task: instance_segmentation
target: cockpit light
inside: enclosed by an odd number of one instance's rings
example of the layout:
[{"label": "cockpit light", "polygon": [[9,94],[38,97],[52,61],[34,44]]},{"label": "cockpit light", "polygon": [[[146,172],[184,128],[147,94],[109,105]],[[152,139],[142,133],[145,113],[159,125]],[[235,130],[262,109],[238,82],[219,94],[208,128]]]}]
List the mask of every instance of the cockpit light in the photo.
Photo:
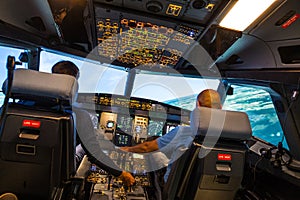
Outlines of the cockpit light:
[{"label": "cockpit light", "polygon": [[251,24],[264,12],[277,0],[238,0],[231,9],[222,20],[219,25],[223,27],[240,31],[243,31]]}]

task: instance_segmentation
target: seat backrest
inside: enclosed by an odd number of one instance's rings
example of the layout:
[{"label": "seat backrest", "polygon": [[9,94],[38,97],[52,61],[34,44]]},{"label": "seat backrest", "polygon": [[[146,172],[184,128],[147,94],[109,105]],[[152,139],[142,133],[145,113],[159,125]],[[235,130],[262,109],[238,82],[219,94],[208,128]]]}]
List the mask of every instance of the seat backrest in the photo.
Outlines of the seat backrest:
[{"label": "seat backrest", "polygon": [[[216,199],[220,197],[226,199],[226,195],[230,199],[236,190],[240,185],[242,174],[245,151],[246,151],[243,141],[250,139],[252,131],[247,114],[243,112],[230,111],[203,107],[199,107],[194,109],[191,114],[191,122],[190,126],[195,137],[194,144],[177,160],[172,164],[172,168],[163,192],[165,199],[195,199],[199,198],[199,195],[203,195],[202,199],[205,199],[210,195]],[[213,182],[214,178],[216,178],[221,175],[231,180],[234,180],[232,185],[221,184]],[[223,166],[227,167],[233,165],[234,173],[237,173],[237,177],[232,176],[233,172],[223,171],[218,171],[218,166]],[[228,160],[225,162],[218,160],[218,155],[227,157],[229,155],[232,160]],[[220,190],[221,187],[225,188],[224,190]],[[234,191],[229,194],[227,191]],[[200,188],[205,185],[205,189]],[[202,181],[208,181],[204,184]],[[222,144],[226,142],[226,146]],[[227,185],[230,189],[226,189]]]},{"label": "seat backrest", "polygon": [[195,131],[197,131],[197,136],[202,137],[214,138],[227,139],[233,140],[242,141],[250,139],[252,135],[252,131],[248,116],[245,112],[234,111],[215,109],[204,107],[200,107],[194,109],[191,114],[191,128]]},{"label": "seat backrest", "polygon": [[[26,101],[34,101],[38,103],[45,101],[51,101],[57,104],[63,102],[64,104],[71,105],[75,101],[77,96],[78,84],[76,80],[73,76],[62,74],[52,74],[43,72],[39,72],[34,70],[20,69],[16,69],[14,72],[13,81],[11,91],[11,98],[18,99]],[[5,94],[7,93],[7,80],[3,84],[2,89]]]},{"label": "seat backrest", "polygon": [[[51,195],[53,195],[62,188],[63,182],[67,181],[75,172],[75,165],[74,161],[75,149],[75,126],[73,114],[70,110],[64,109],[65,105],[69,108],[76,96],[78,86],[75,78],[68,75],[45,73],[31,70],[15,69],[11,93],[11,98],[18,99],[19,101],[9,103],[5,117],[1,126],[0,139],[0,195],[4,193],[13,193],[20,199],[51,199]],[[4,92],[6,91],[4,82]]]}]

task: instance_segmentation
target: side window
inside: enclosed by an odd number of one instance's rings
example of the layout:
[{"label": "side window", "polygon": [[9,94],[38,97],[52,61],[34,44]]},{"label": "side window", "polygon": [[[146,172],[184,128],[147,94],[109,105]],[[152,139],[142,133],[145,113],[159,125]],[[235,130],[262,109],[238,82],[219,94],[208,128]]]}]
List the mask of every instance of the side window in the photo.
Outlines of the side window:
[{"label": "side window", "polygon": [[[24,49],[20,49],[9,47],[4,46],[0,46],[0,85],[1,89],[0,96],[0,106],[2,106],[4,99],[5,96],[4,95],[2,92],[2,84],[7,77],[7,68],[6,70],[7,58],[9,56],[14,56],[18,61],[18,58],[21,52],[24,52]],[[27,68],[27,63],[23,63],[22,65],[18,65],[15,67],[20,68]]]},{"label": "side window", "polygon": [[272,144],[277,146],[279,141],[280,143],[283,140],[283,146],[288,149],[288,146],[284,138],[283,132],[271,98],[269,93],[262,89],[240,86],[233,85],[234,90],[234,94],[226,97],[226,101],[224,103],[223,109],[227,110],[242,111],[247,113],[249,118],[254,136]]}]

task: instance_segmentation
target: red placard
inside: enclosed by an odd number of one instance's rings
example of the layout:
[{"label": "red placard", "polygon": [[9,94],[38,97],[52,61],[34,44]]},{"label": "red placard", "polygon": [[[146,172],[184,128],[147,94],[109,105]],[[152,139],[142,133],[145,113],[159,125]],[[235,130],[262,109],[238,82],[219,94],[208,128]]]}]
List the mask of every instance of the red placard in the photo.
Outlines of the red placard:
[{"label": "red placard", "polygon": [[283,24],[282,23],[282,28],[286,28],[296,21],[300,16],[300,14],[296,14],[294,15],[290,18]]},{"label": "red placard", "polygon": [[231,154],[218,154],[218,160],[221,161],[231,161],[232,157],[231,159]]},{"label": "red placard", "polygon": [[31,120],[25,119],[24,121],[23,119],[22,126],[25,127],[40,128],[41,122],[36,120]]}]

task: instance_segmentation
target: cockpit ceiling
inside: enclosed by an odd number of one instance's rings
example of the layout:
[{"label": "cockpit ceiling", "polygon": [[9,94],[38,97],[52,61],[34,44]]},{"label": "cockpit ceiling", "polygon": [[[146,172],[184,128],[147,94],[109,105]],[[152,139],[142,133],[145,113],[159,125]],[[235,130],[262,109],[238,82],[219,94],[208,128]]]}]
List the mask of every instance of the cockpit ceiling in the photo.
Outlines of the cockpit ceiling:
[{"label": "cockpit ceiling", "polygon": [[[218,66],[219,70],[260,69],[279,67],[286,68],[286,64],[282,65],[280,60],[274,60],[273,55],[277,55],[277,49],[289,40],[292,45],[297,40],[299,46],[299,18],[299,3],[295,1],[277,0],[275,4],[248,29],[244,33],[219,27],[218,23],[236,1],[232,0],[95,0],[74,0],[70,1],[52,0],[21,0],[1,1],[0,24],[1,36],[19,41],[25,41],[35,45],[66,52],[74,55],[85,56],[93,50],[93,55],[103,63],[109,63],[128,68],[141,67],[155,71],[169,71],[174,69],[183,74],[198,74],[199,68],[191,60],[200,56],[194,52],[199,52],[195,45],[199,45],[205,49],[208,55]],[[55,20],[62,10],[70,10],[70,2],[80,3],[79,13],[74,13],[69,19],[70,24],[65,28]],[[265,54],[259,54],[260,51],[254,50],[258,43],[266,49]],[[13,35],[6,29],[11,28],[17,28],[23,31]],[[232,54],[236,59],[231,66],[227,61],[232,58]],[[288,26],[281,27],[292,19],[296,19]],[[246,48],[245,43],[251,43],[253,48]],[[200,70],[209,71],[205,64]],[[271,56],[257,59],[267,54]],[[82,39],[83,34],[88,36]],[[266,59],[270,64],[266,65]],[[247,57],[251,62],[246,61]],[[263,60],[261,64],[257,63]]]}]

